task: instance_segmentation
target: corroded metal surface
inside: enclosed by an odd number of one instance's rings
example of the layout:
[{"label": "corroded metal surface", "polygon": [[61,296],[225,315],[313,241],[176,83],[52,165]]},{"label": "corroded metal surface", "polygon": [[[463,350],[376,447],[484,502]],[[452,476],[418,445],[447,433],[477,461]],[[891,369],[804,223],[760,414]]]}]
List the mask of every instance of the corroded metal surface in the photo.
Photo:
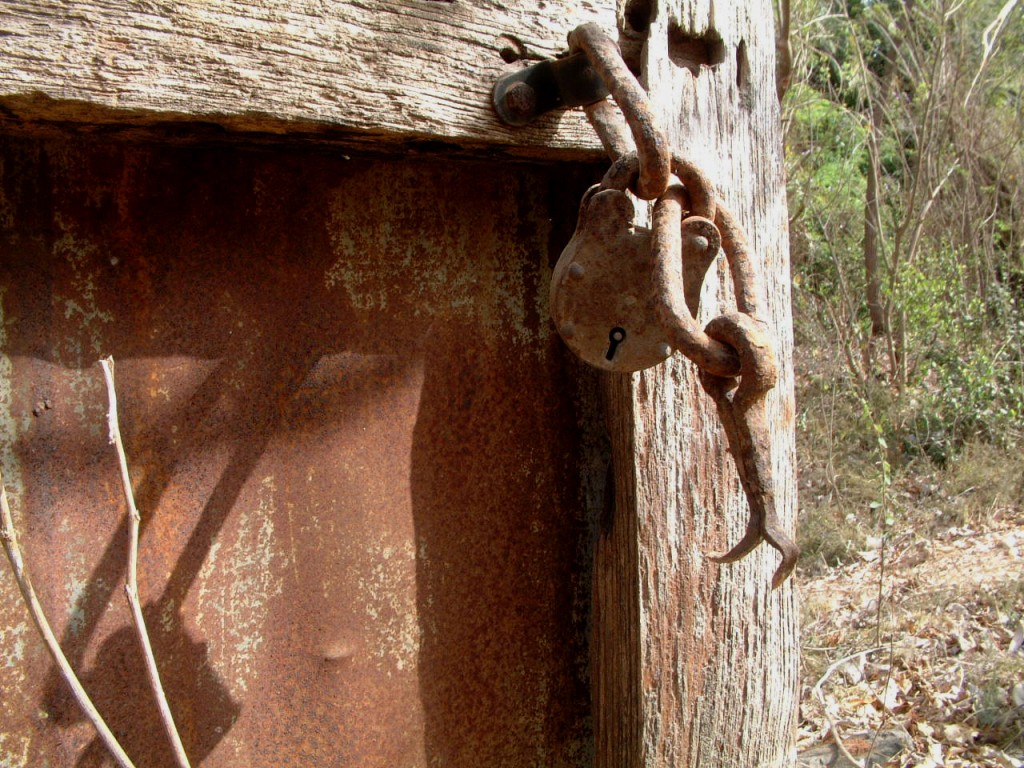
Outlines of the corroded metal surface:
[{"label": "corroded metal surface", "polygon": [[567,109],[592,103],[608,96],[608,91],[584,54],[580,53],[556,59],[545,59],[530,66],[504,74],[496,82],[492,94],[492,102],[498,117],[504,124],[517,127],[526,125],[547,112],[557,109]]},{"label": "corroded metal surface", "polygon": [[552,275],[550,298],[552,319],[562,338],[571,350],[590,365],[616,373],[634,372],[660,363],[671,355],[672,348],[654,310],[660,295],[654,277],[650,231],[633,226],[634,205],[623,191],[595,186],[585,194],[580,210],[576,232],[562,253]]},{"label": "corroded metal surface", "polygon": [[[139,578],[158,663],[194,766],[580,766],[589,764],[590,745],[585,631],[590,553],[583,491],[587,462],[564,350],[549,330],[541,287],[549,277],[551,220],[570,220],[571,212],[551,208],[578,195],[555,170],[359,160],[303,152],[156,148],[76,140],[0,140],[0,457],[33,578],[70,659],[130,755],[144,766],[172,765],[148,693],[122,593],[127,534],[114,454],[107,444],[100,356],[117,358],[121,420],[143,523]],[[107,760],[56,678],[6,571],[0,573],[0,763],[11,766],[100,766]]]},{"label": "corroded metal surface", "polygon": [[[768,325],[759,315],[763,286],[744,233],[728,209],[717,202],[708,176],[679,153],[672,154],[672,171],[686,185],[672,184],[656,200],[653,211],[653,231],[633,226],[633,205],[624,190],[643,177],[643,156],[632,152],[616,159],[599,184],[591,187],[582,198],[576,232],[564,250],[552,274],[550,297],[552,318],[563,340],[579,357],[592,366],[616,373],[634,372],[658,365],[678,349],[698,366],[702,386],[715,401],[751,512],[743,539],[726,552],[710,558],[723,564],[739,560],[765,541],[783,556],[771,582],[778,588],[795,568],[799,550],[778,520],[771,457],[771,433],[764,399],[778,379],[778,366]],[[732,275],[737,311],[718,316],[703,330],[696,320],[705,274],[722,249]]]},{"label": "corroded metal surface", "polygon": [[[671,178],[671,149],[653,114],[646,92],[625,64],[618,46],[601,26],[593,21],[577,26],[569,35],[569,49],[585,53],[624,115],[635,142],[639,159],[639,177],[636,187],[637,196],[645,200],[655,200],[666,190]],[[602,144],[608,143],[602,138]]]}]

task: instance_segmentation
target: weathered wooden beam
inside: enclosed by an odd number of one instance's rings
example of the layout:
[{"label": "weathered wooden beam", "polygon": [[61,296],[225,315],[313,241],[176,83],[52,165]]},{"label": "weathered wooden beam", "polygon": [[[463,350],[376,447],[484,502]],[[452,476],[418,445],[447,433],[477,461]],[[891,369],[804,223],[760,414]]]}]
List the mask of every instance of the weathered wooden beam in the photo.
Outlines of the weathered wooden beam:
[{"label": "weathered wooden beam", "polygon": [[615,3],[598,0],[564,3],[457,2],[438,0],[359,0],[353,3],[318,0],[214,0],[198,3],[169,0],[88,0],[59,4],[48,0],[10,0],[0,5],[0,114],[9,122],[71,123],[86,126],[150,127],[183,122],[203,122],[234,132],[295,136],[323,140],[479,149],[532,156],[572,158],[600,152],[600,145],[580,111],[547,115],[528,128],[506,128],[496,118],[489,99],[492,86],[499,75],[539,57],[552,57],[566,47],[566,32],[584,21],[597,21],[615,29]]},{"label": "weathered wooden beam", "polygon": [[[703,766],[778,768],[789,763],[789,745],[796,713],[799,647],[795,589],[791,580],[772,592],[771,575],[778,562],[775,551],[763,546],[737,564],[717,565],[705,555],[727,549],[740,540],[749,512],[713,401],[702,391],[694,365],[678,354],[658,367],[609,382],[606,388],[609,428],[615,465],[615,505],[599,537],[595,575],[595,714],[598,768],[699,768]],[[705,0],[636,1],[629,19],[646,30],[645,79],[655,111],[673,146],[707,172],[749,237],[765,287],[765,316],[775,337],[781,375],[768,399],[778,514],[791,530],[795,508],[792,348],[786,207],[778,108],[775,87],[771,4],[762,0],[710,4]],[[704,285],[700,323],[735,308],[728,269],[720,262]]]}]

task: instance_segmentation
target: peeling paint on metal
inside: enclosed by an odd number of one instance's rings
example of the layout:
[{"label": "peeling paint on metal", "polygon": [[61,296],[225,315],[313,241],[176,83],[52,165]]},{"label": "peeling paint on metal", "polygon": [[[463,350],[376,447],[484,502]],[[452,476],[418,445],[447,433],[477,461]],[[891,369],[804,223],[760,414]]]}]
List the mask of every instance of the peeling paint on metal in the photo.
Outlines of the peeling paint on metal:
[{"label": "peeling paint on metal", "polygon": [[363,603],[366,614],[372,621],[371,626],[372,641],[369,645],[374,656],[401,671],[414,668],[420,647],[421,633],[416,614],[414,577],[415,571],[415,552],[411,541],[397,547],[376,542],[367,554],[373,564],[370,573],[358,578],[359,601]]},{"label": "peeling paint on metal", "polygon": [[[0,699],[0,707],[7,725],[0,730],[0,768],[24,768],[28,765],[31,736],[23,731],[12,728],[16,717],[15,709],[25,698],[14,693],[25,678],[26,643],[30,628],[26,620],[27,615],[21,603],[21,596],[4,556],[1,566],[4,573],[0,581],[0,606],[5,607],[0,613],[0,677],[6,694]],[[22,489],[21,472],[13,449],[20,430],[12,414],[13,397],[12,366],[10,358],[6,353],[7,347],[6,325],[4,311],[5,287],[0,286],[0,464],[8,497],[17,527]]]},{"label": "peeling paint on metal", "polygon": [[6,628],[0,627],[0,660],[6,668],[15,668],[24,659],[27,635],[30,628],[27,622]]},{"label": "peeling paint on metal", "polygon": [[[367,203],[367,211],[387,211],[386,217],[370,215],[353,227],[351,191],[342,188],[330,197],[328,231],[335,261],[324,272],[325,288],[342,293],[349,304],[359,311],[381,311],[394,308],[388,303],[396,298],[387,286],[407,283],[414,270],[414,294],[410,297],[414,314],[426,321],[461,310],[482,321],[491,329],[501,328],[504,337],[541,355],[552,332],[547,323],[530,322],[535,317],[547,317],[547,291],[531,290],[523,284],[524,271],[541,268],[541,282],[548,279],[547,263],[530,263],[539,255],[520,239],[498,236],[504,222],[489,223],[466,217],[461,197],[447,194],[448,187],[461,181],[456,174],[441,170],[428,179],[406,170],[393,186],[377,188]],[[525,220],[518,224],[532,239],[545,240],[551,228],[551,219],[539,213],[532,204],[537,191],[522,184],[501,189],[501,198],[490,200],[498,211],[515,211]],[[434,207],[436,221],[445,223],[432,238],[409,239],[407,219],[421,216],[423,212],[409,203],[410,188]],[[494,292],[497,312],[481,312],[487,305],[480,300],[482,290]],[[481,285],[481,270],[474,268],[485,258],[489,260],[486,285]],[[483,243],[501,242],[500,247],[487,255]],[[444,295],[443,304],[429,299]]]},{"label": "peeling paint on metal", "polygon": [[[61,360],[71,371],[69,386],[74,396],[75,412],[83,425],[88,427],[94,435],[100,434],[105,423],[95,410],[103,407],[101,398],[97,397],[103,390],[103,383],[92,368],[104,354],[102,326],[113,322],[114,317],[111,312],[100,308],[97,295],[97,284],[100,278],[96,266],[99,247],[75,232],[74,224],[58,213],[53,219],[60,233],[53,246],[54,254],[62,257],[71,270],[68,296],[54,296],[55,304],[63,306],[64,319],[78,324],[83,332],[81,336],[69,336],[62,340]],[[90,411],[89,403],[95,404]]]},{"label": "peeling paint on metal", "polygon": [[0,732],[0,768],[26,768],[29,764],[31,740],[29,736],[19,733],[13,733],[5,730]]},{"label": "peeling paint on metal", "polygon": [[258,649],[264,644],[264,625],[269,614],[268,601],[282,593],[283,580],[277,573],[288,566],[277,560],[286,560],[286,554],[277,549],[274,530],[276,488],[272,476],[262,478],[258,489],[256,507],[242,511],[239,515],[237,538],[226,547],[219,541],[214,544],[199,577],[196,624],[207,631],[219,624],[212,656],[233,694],[239,696],[248,690]]},{"label": "peeling paint on metal", "polygon": [[20,470],[14,450],[21,431],[13,415],[14,392],[12,362],[7,352],[8,344],[4,306],[8,287],[0,285],[0,460],[3,470],[3,478],[16,526],[23,488]]},{"label": "peeling paint on metal", "polygon": [[[85,623],[84,607],[88,601],[90,587],[89,572],[89,565],[86,561],[85,554],[79,547],[63,551],[63,583],[66,596],[63,604],[69,606],[67,630],[73,638],[80,633]],[[69,519],[63,517],[57,526],[65,541],[74,541],[79,538],[71,529]]]}]

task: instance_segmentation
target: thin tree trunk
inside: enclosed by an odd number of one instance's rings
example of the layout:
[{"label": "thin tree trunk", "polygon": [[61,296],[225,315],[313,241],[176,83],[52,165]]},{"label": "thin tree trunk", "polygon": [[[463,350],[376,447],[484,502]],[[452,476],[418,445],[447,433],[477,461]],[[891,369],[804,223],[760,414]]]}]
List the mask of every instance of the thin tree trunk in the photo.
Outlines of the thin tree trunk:
[{"label": "thin tree trunk", "polygon": [[879,194],[880,190],[879,180],[881,171],[877,132],[880,121],[884,119],[881,105],[877,99],[872,108],[872,122],[869,129],[868,150],[868,169],[865,202],[863,254],[866,285],[866,298],[871,324],[871,339],[883,338],[888,332],[882,286],[880,251],[882,228]]},{"label": "thin tree trunk", "polygon": [[791,0],[778,0],[776,4],[777,19],[776,40],[776,93],[780,105],[791,84],[793,63],[791,40]]}]

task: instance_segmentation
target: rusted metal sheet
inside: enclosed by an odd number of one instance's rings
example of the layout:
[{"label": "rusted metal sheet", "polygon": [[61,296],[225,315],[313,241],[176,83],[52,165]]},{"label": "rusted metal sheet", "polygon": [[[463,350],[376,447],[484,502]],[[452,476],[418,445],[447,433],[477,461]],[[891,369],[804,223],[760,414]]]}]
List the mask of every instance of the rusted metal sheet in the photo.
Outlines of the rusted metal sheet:
[{"label": "rusted metal sheet", "polygon": [[[33,578],[70,659],[133,760],[158,768],[173,764],[151,702],[122,592],[128,534],[114,454],[106,439],[104,389],[96,360],[111,353],[117,361],[121,423],[143,521],[139,582],[158,663],[194,766],[584,766],[591,762],[586,626],[588,610],[592,498],[601,498],[591,422],[569,356],[548,326],[546,296],[551,263],[570,233],[552,227],[571,224],[584,181],[553,168],[352,159],[309,151],[137,146],[70,137],[58,139],[0,138],[0,458]],[[49,664],[7,570],[0,568],[0,764],[7,766],[100,766],[108,760]]]}]

